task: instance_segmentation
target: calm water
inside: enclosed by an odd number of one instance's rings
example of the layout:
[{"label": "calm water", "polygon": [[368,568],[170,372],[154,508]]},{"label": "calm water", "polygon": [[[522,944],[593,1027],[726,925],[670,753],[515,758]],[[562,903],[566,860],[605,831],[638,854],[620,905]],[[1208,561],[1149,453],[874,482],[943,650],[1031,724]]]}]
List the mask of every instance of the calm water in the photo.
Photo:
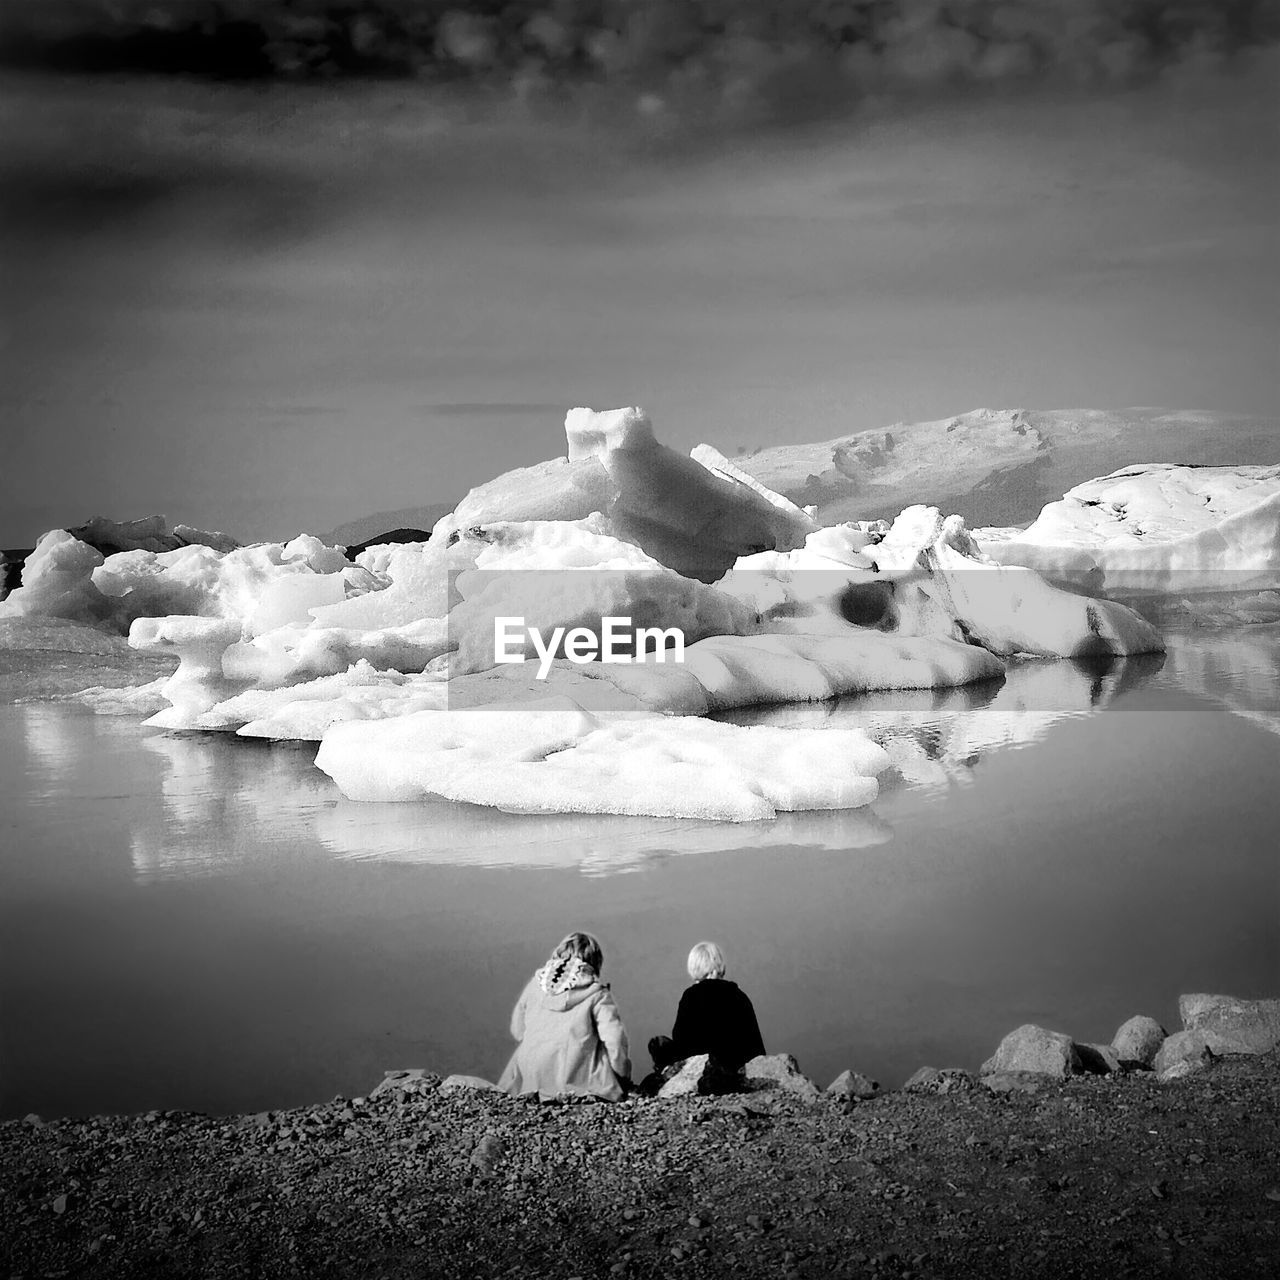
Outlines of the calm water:
[{"label": "calm water", "polygon": [[1252,995],[1280,993],[1280,787],[1280,631],[1266,627],[1175,639],[1169,656],[1090,673],[1066,663],[1028,665],[1002,684],[942,695],[899,695],[755,713],[759,719],[864,723],[889,746],[896,763],[874,808],[743,826],[596,818],[522,818],[448,805],[356,805],[342,799],[302,747],[168,733],[50,702],[0,706],[0,1114],[274,1107],[365,1091],[389,1068],[416,1065],[496,1076],[506,1058],[508,1009],[529,971],[569,926],[597,930],[607,946],[607,973],[636,1043],[670,1027],[689,944],[705,935],[723,943],[734,975],[754,998],[769,1048],[792,1051],[822,1084],[848,1065],[895,1083],[920,1064],[977,1066],[1009,1028],[1029,1020],[1101,1040],[1135,1011],[1173,1021],[1177,993],[1200,988]]}]

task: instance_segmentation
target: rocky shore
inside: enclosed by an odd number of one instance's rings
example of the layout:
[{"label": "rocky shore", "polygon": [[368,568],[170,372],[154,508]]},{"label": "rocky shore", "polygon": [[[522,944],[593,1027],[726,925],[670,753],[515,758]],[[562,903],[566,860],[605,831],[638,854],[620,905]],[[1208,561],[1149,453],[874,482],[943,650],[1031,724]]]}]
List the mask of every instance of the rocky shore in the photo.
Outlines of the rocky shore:
[{"label": "rocky shore", "polygon": [[236,1118],[170,1113],[46,1121],[34,1116],[0,1125],[0,1275],[101,1277],[580,1276],[969,1277],[1274,1276],[1280,1268],[1280,1002],[1186,995],[1180,1003],[1185,1028],[1169,1037],[1147,1019],[1129,1020],[1110,1046],[1082,1046],[1043,1028],[1019,1028],[979,1073],[923,1067],[901,1090],[887,1093],[852,1071],[820,1091],[785,1054],[756,1060],[733,1082],[696,1061],[664,1083],[661,1094],[614,1105],[513,1100],[469,1078],[393,1071],[367,1097]]}]

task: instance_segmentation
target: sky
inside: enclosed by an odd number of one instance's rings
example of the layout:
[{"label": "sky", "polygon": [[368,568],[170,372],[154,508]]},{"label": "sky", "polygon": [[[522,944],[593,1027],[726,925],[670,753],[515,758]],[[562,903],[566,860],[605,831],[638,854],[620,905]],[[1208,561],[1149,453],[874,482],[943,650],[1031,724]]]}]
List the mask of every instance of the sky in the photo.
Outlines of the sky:
[{"label": "sky", "polygon": [[450,501],[497,472],[563,453],[566,409],[642,404],[662,440],[685,449],[704,439],[725,450],[810,440],[985,407],[1155,406],[1277,416],[1280,253],[1277,57],[1261,53],[1224,71],[1189,65],[1125,90],[937,94],[909,104],[879,101],[821,123],[659,140],[523,117],[469,118],[430,111],[412,86],[230,86],[189,81],[8,77],[0,101],[11,127],[0,144],[0,437],[0,547],[29,547],[41,531],[102,515],[122,519],[154,513],[249,540],[323,531],[372,512]]}]

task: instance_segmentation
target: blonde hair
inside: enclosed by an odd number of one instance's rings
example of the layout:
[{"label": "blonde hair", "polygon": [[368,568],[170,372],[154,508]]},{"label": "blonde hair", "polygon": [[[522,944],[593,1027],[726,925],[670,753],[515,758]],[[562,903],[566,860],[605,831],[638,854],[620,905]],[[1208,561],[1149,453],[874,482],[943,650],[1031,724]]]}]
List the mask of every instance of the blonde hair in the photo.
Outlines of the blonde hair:
[{"label": "blonde hair", "polygon": [[603,962],[603,951],[600,943],[594,936],[584,932],[571,932],[561,941],[552,953],[552,959],[563,958],[579,958],[599,975]]},{"label": "blonde hair", "polygon": [[723,978],[726,968],[724,958],[720,949],[715,943],[708,941],[699,941],[691,950],[688,957],[687,968],[690,978],[697,982],[709,978]]}]

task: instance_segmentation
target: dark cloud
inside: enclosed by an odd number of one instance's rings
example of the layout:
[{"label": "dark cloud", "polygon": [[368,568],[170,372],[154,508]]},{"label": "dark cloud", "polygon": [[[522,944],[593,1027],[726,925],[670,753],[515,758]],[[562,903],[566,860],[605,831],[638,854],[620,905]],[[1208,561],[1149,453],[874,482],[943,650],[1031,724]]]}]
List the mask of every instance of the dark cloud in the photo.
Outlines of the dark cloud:
[{"label": "dark cloud", "polygon": [[892,93],[954,84],[1015,82],[1035,78],[1095,84],[1125,82],[1187,60],[1212,61],[1280,39],[1279,0],[482,0],[471,4],[434,0],[226,0],[216,5],[194,5],[186,0],[20,0],[5,7],[0,36],[9,60],[85,69],[149,69],[233,76],[416,75],[439,79],[510,84],[523,96],[544,97],[605,90],[654,113],[683,105],[747,113],[762,105],[782,109],[833,96]]}]

